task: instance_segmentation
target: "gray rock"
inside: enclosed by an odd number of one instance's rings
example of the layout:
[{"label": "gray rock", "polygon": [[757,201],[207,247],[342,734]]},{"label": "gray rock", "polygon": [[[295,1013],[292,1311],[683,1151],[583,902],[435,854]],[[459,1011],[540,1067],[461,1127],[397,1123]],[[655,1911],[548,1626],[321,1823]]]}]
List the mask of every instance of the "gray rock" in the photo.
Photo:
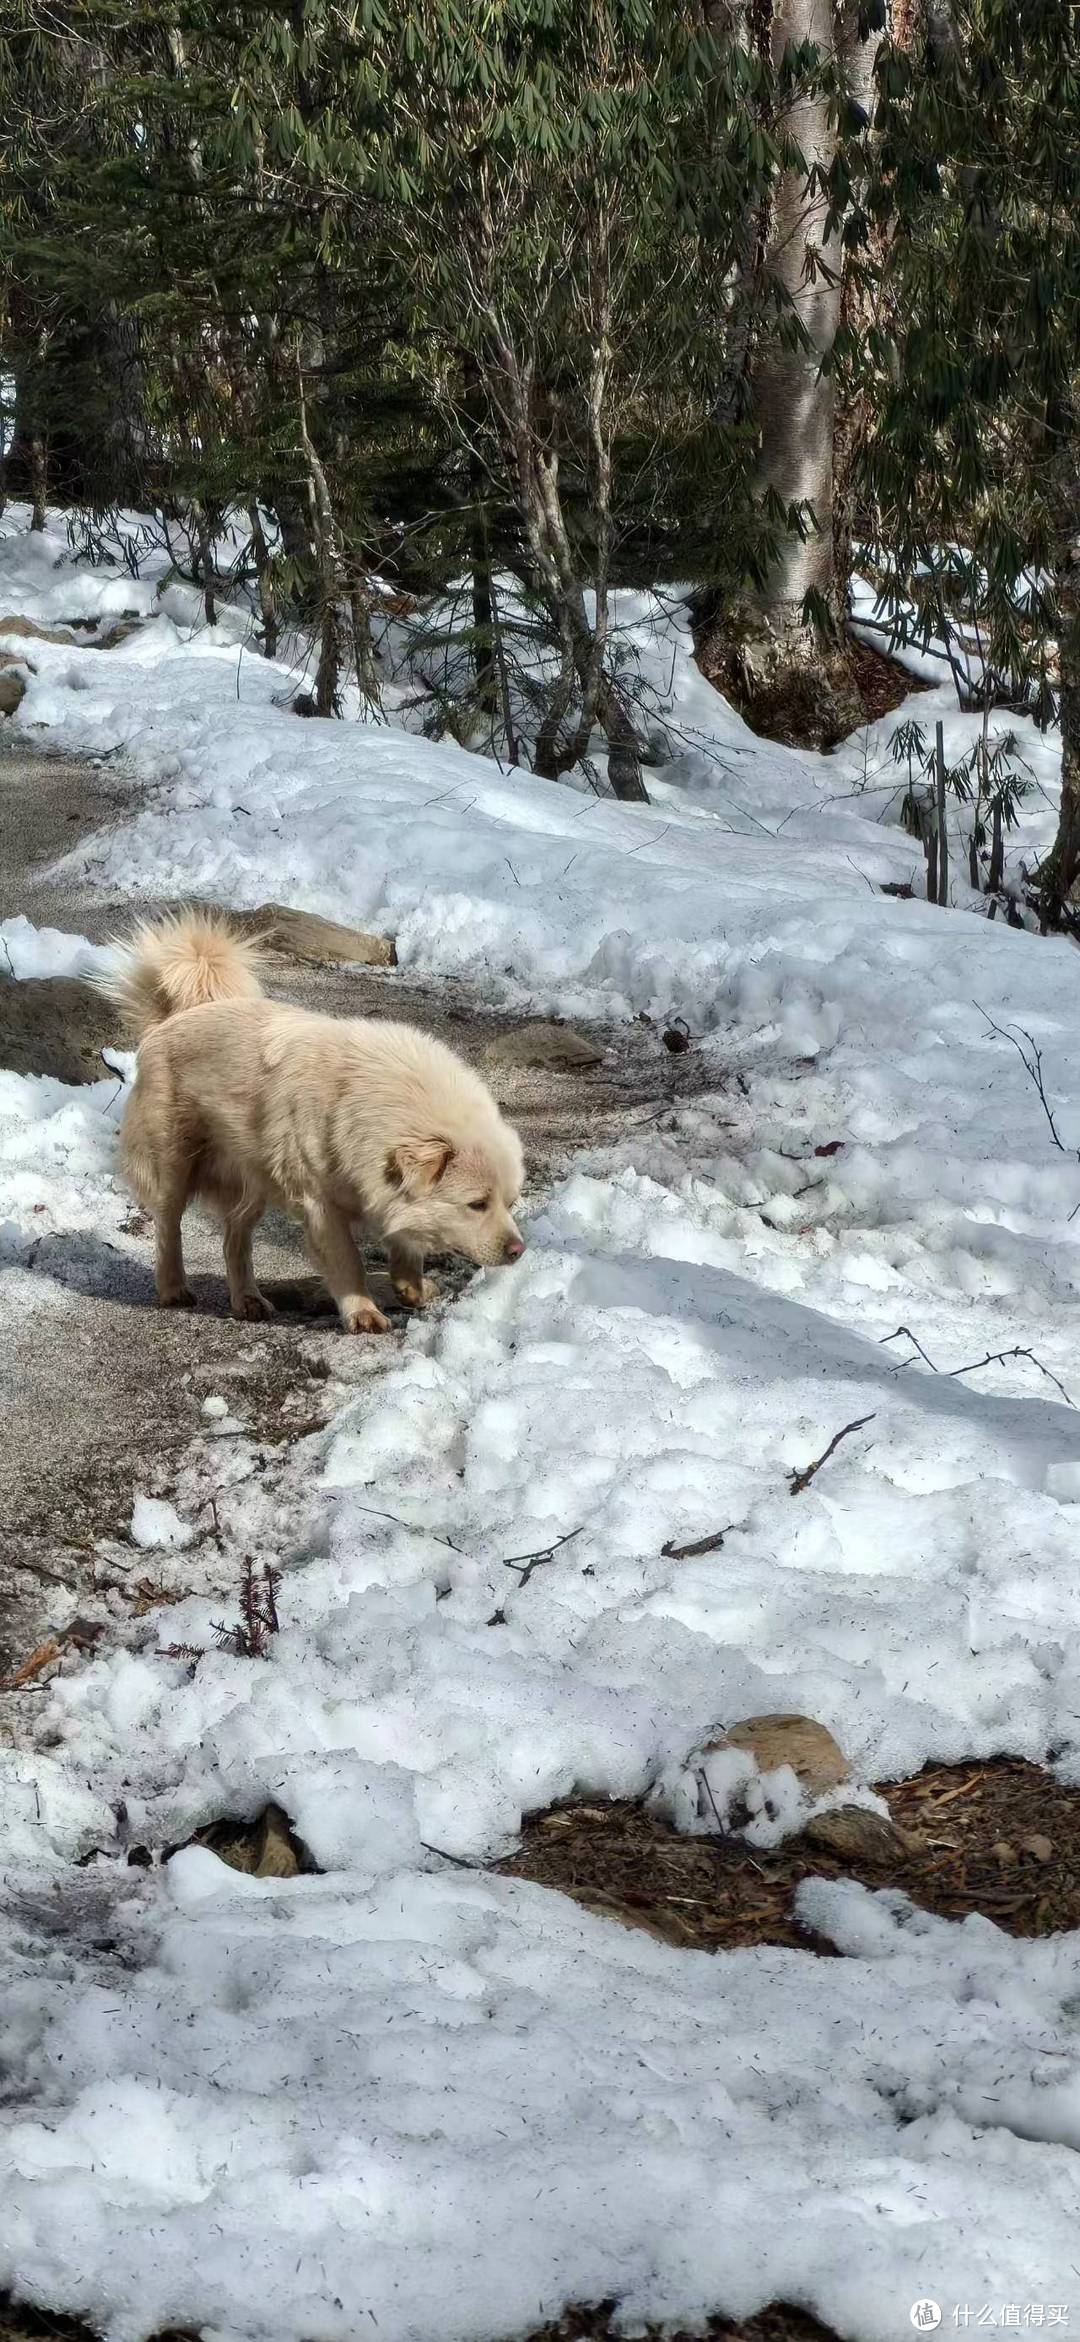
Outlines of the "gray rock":
[{"label": "gray rock", "polygon": [[546,1021],[533,1021],[517,1027],[499,1036],[491,1042],[486,1053],[491,1062],[513,1065],[537,1067],[555,1067],[583,1071],[602,1063],[603,1051],[570,1026]]},{"label": "gray rock", "polygon": [[259,906],[256,910],[233,915],[235,924],[265,948],[306,962],[327,964],[348,963],[388,967],[398,964],[394,939],[361,931],[306,912],[271,903]]},{"label": "gray rock", "polygon": [[803,1835],[807,1843],[822,1851],[847,1860],[855,1860],[887,1866],[903,1860],[908,1850],[906,1840],[891,1821],[869,1808],[861,1806],[836,1807],[809,1820]]}]

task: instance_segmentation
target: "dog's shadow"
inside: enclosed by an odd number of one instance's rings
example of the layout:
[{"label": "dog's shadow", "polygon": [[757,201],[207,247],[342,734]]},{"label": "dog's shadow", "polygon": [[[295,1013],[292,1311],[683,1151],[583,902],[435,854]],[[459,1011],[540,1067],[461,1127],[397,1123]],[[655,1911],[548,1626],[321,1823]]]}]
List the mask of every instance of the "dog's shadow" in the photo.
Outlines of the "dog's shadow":
[{"label": "dog's shadow", "polygon": [[[122,1309],[159,1311],[152,1264],[92,1231],[54,1231],[43,1235],[6,1264],[69,1294]],[[298,1238],[296,1272],[260,1277],[256,1260],[257,1283],[273,1308],[273,1323],[329,1328],[338,1324],[335,1304],[323,1280],[307,1268]],[[195,1312],[170,1312],[174,1316],[193,1314],[232,1321],[224,1275],[196,1270],[188,1273],[188,1282],[195,1297]],[[369,1283],[374,1301],[395,1324],[404,1325],[412,1314],[393,1292],[386,1267],[376,1259],[370,1264]],[[441,1292],[450,1297],[473,1272],[460,1263],[443,1263],[438,1281]],[[260,1321],[248,1322],[248,1332],[256,1330]]]}]

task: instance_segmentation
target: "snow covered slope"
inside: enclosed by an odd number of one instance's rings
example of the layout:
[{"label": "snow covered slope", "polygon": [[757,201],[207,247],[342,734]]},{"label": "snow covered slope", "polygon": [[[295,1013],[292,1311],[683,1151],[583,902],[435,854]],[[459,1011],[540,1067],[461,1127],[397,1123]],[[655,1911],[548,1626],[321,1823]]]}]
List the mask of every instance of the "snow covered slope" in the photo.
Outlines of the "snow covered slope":
[{"label": "snow covered slope", "polygon": [[[695,673],[679,614],[640,612],[640,654],[671,682],[683,743],[645,810],[623,808],[386,727],[301,723],[282,708],[289,676],[242,651],[242,618],[194,633],[173,589],[141,634],[109,653],[38,642],[20,719],[85,752],[117,752],[118,826],[82,854],[110,892],[283,899],[393,930],[403,961],[573,1012],[685,1016],[712,1087],[534,1202],[525,1262],[478,1278],[453,1313],[412,1329],[392,1370],[293,1457],[275,1487],[290,1558],[269,1658],[165,1658],[166,1645],[211,1645],[222,1599],[192,1561],[192,1597],[53,1685],[39,1754],[1,1751],[0,1840],[9,1863],[0,2279],[131,2342],[170,2322],[271,2342],[378,2331],[384,2342],[500,2342],[582,2300],[615,2297],[633,2324],[798,2300],[857,2342],[909,2334],[911,2301],[1075,2304],[1080,2121],[1076,1938],[1020,1945],[977,1918],[957,1928],[855,1887],[805,1888],[806,1915],[843,1955],[674,1953],[519,1886],[463,1872],[510,1846],[523,1813],[576,1790],[650,1797],[686,1821],[689,1753],[718,1726],[761,1709],[802,1709],[833,1728],[868,1782],[938,1759],[1016,1750],[1080,1778],[1080,963],[1071,947],[875,891],[912,873],[879,735],[822,759],[758,743]],[[92,1094],[1,1077],[0,1206],[17,1252],[44,1212],[117,1222],[106,1115]],[[327,1874],[280,1884],[239,1879],[203,1849],[143,1876],[114,1859],[125,1841],[170,1843],[217,1814],[255,1811],[281,1802]],[[118,586],[10,539],[0,599],[53,619]],[[222,1466],[221,1517],[234,1552],[260,1553],[269,1502],[239,1443]],[[23,967],[79,965],[78,948],[18,933]],[[790,1476],[858,1421],[813,1483],[793,1497]],[[718,1528],[723,1547],[681,1562],[662,1551]],[[525,1583],[508,1560],[545,1555]],[[138,810],[126,771],[153,783]]]}]

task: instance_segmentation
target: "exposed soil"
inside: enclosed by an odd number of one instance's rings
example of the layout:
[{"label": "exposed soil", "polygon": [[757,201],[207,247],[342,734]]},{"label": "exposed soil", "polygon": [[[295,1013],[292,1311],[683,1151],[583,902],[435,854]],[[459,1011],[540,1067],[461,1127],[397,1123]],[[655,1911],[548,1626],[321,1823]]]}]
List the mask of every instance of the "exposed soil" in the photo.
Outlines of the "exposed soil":
[{"label": "exposed soil", "polygon": [[[708,2342],[835,2342],[832,2332],[807,2313],[778,2303],[747,2320],[736,2323],[723,2319],[711,2319],[699,2332],[696,2342],[706,2337]],[[18,2304],[9,2298],[0,2300],[0,2342],[94,2342],[92,2329],[79,2321]],[[507,2338],[507,2342],[611,2342],[616,2304],[570,2307],[559,2321],[548,2324],[524,2338]],[[695,2338],[680,2330],[650,2327],[646,2331],[646,2342],[693,2342]],[[169,2329],[153,2337],[153,2342],[197,2342],[184,2330]]]},{"label": "exposed soil", "polygon": [[897,708],[911,694],[932,688],[890,656],[848,635],[841,671],[848,690],[837,695],[836,710],[839,720],[831,724],[827,721],[828,701],[819,688],[819,677],[794,674],[768,697],[752,702],[740,688],[738,664],[710,653],[707,637],[698,644],[698,662],[704,674],[725,694],[754,732],[795,747],[832,748],[851,735],[847,726],[877,721]]},{"label": "exposed soil", "polygon": [[[773,2304],[750,2319],[736,2322],[713,2317],[698,2333],[712,2342],[835,2342],[831,2331],[806,2312],[787,2304]],[[527,2342],[612,2342],[615,2304],[607,2303],[590,2307],[570,2307],[560,2320],[535,2331]],[[666,2342],[693,2342],[684,2331],[650,2327],[645,2330],[647,2342],[658,2342],[661,2334]],[[0,2342],[6,2342],[1,2324]]]},{"label": "exposed soil", "polygon": [[895,660],[860,641],[850,638],[848,647],[850,660],[865,708],[865,720],[875,722],[899,707],[910,695],[932,689],[930,682],[914,675]]},{"label": "exposed soil", "polygon": [[74,978],[13,980],[0,963],[0,1066],[17,1073],[47,1075],[71,1085],[107,1079],[108,1069],[101,1057],[102,1048],[118,1042],[116,1019],[107,1003],[88,985]]},{"label": "exposed soil", "polygon": [[593,1910],[683,1947],[718,1950],[768,1943],[807,1949],[808,1937],[793,1917],[794,1892],[804,1878],[857,1876],[873,1887],[902,1888],[921,1907],[956,1920],[978,1910],[1012,1935],[1037,1936],[1080,1927],[1080,1791],[1022,1760],[1005,1758],[986,1763],[933,1767],[883,1790],[907,1846],[906,1857],[885,1869],[867,1861],[843,1860],[794,1838],[770,1853],[754,1852],[738,1839],[685,1838],[631,1802],[567,1804],[527,1820],[520,1850],[498,1866],[504,1874],[547,1885]]}]

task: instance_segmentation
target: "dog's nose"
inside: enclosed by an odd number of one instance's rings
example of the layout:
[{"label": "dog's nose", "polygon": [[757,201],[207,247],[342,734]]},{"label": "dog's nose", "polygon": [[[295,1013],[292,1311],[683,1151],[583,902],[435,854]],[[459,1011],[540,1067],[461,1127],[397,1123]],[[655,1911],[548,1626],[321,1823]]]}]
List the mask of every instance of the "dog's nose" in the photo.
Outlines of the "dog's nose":
[{"label": "dog's nose", "polygon": [[507,1262],[513,1262],[519,1259],[525,1250],[523,1239],[516,1233],[506,1239],[504,1247],[504,1257]]}]

